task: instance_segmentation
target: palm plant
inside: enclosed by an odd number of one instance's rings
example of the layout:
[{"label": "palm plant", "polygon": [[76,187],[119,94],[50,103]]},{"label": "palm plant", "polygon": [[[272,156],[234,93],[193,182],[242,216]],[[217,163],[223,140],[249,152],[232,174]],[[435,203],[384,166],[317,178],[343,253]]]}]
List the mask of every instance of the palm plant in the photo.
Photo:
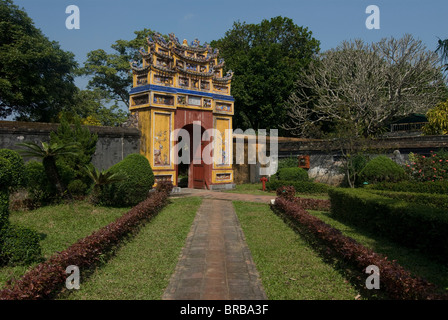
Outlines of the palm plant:
[{"label": "palm plant", "polygon": [[56,163],[56,159],[60,156],[69,155],[77,156],[79,151],[79,147],[77,143],[71,143],[63,144],[40,142],[42,143],[28,142],[23,143],[17,144],[25,149],[19,151],[24,157],[34,157],[41,159],[47,176],[49,180],[56,188],[60,196],[67,198],[72,198],[66,187],[59,174]]},{"label": "palm plant", "polygon": [[114,172],[103,170],[100,171],[91,164],[85,167],[85,171],[89,177],[90,177],[94,184],[90,200],[91,202],[96,203],[98,202],[98,199],[101,192],[101,188],[106,185],[121,181],[127,179],[126,175],[119,172]]}]

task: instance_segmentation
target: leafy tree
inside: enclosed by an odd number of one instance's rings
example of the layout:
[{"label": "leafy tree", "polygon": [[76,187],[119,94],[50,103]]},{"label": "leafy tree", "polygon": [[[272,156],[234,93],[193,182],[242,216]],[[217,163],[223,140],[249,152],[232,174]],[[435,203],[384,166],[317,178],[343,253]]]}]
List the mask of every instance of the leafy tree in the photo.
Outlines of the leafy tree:
[{"label": "leafy tree", "polygon": [[22,147],[25,149],[20,150],[23,156],[28,157],[34,157],[41,159],[48,179],[56,188],[60,196],[67,198],[71,198],[70,194],[67,190],[67,188],[60,176],[56,163],[57,158],[65,155],[78,156],[79,145],[75,143],[63,144],[41,142],[40,144],[33,142],[25,142],[17,145]]},{"label": "leafy tree", "polygon": [[292,120],[287,128],[296,134],[315,137],[323,132],[335,132],[335,124],[345,122],[345,127],[353,126],[355,135],[367,137],[381,133],[384,127],[397,118],[414,113],[424,113],[428,108],[441,100],[446,91],[446,87],[436,54],[426,49],[422,42],[414,39],[410,34],[400,39],[389,38],[369,45],[360,40],[349,42],[345,41],[335,49],[324,52],[316,62],[312,62],[309,69],[300,76],[296,84],[297,88],[290,97],[287,104],[288,115]]},{"label": "leafy tree", "polygon": [[66,109],[65,115],[70,123],[74,123],[74,118],[77,117],[81,118],[81,123],[84,125],[107,126],[119,126],[128,119],[128,112],[124,111],[116,104],[111,105],[111,100],[107,92],[101,89],[95,88],[92,90],[81,90],[77,91],[74,97],[74,103]]},{"label": "leafy tree", "polygon": [[70,124],[65,114],[62,114],[61,121],[56,132],[50,132],[50,143],[60,145],[78,145],[78,152],[75,154],[69,153],[60,155],[58,160],[64,163],[75,170],[76,174],[75,178],[80,180],[87,184],[89,180],[84,170],[85,166],[90,164],[96,149],[98,138],[97,134],[93,133],[86,127],[81,125],[81,120],[76,115],[73,120],[74,124]]},{"label": "leafy tree", "polygon": [[424,134],[429,135],[437,135],[444,134],[442,135],[448,134],[448,100],[440,103],[436,106],[428,111],[426,115],[428,122],[423,128]]},{"label": "leafy tree", "polygon": [[[289,96],[299,76],[299,71],[307,67],[313,57],[319,50],[319,41],[313,38],[311,32],[306,28],[295,25],[292,19],[278,16],[269,20],[263,20],[258,24],[250,24],[235,22],[232,29],[228,30],[223,38],[216,41],[211,42],[211,46],[219,49],[221,57],[225,59],[226,69],[234,72],[231,91],[235,99],[235,107],[234,126],[243,129],[265,129],[278,128],[288,119],[284,106],[285,99]],[[278,134],[282,135],[286,132],[280,129]]]},{"label": "leafy tree", "polygon": [[61,50],[58,43],[50,40],[38,29],[34,26],[33,22],[24,11],[19,9],[11,0],[0,0],[0,119],[14,114],[17,120],[49,122],[55,119],[57,115],[71,100],[76,88],[74,84],[73,73],[77,66],[72,53]]},{"label": "leafy tree", "polygon": [[147,29],[134,32],[136,36],[133,40],[118,40],[111,46],[115,52],[110,54],[102,49],[93,50],[87,54],[87,59],[83,67],[79,69],[78,75],[92,76],[88,84],[88,88],[93,89],[100,89],[107,93],[108,97],[129,107],[129,91],[132,85],[132,76],[129,64],[130,61],[140,61],[141,57],[139,53],[140,48],[147,46],[146,37],[154,35],[154,31]]}]

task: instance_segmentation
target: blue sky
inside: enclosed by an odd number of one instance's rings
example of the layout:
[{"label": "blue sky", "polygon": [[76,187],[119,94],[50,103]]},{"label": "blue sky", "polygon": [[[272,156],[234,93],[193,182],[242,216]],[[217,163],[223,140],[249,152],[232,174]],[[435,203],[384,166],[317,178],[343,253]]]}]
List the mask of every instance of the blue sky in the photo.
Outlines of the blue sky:
[{"label": "blue sky", "polygon": [[[78,62],[82,65],[88,52],[100,48],[111,52],[110,46],[118,39],[133,39],[133,31],[149,28],[163,34],[174,33],[181,40],[186,39],[190,42],[197,37],[202,44],[223,37],[226,31],[232,28],[233,22],[237,20],[248,23],[258,23],[263,19],[279,16],[289,17],[298,25],[307,27],[321,43],[321,50],[327,50],[335,47],[344,40],[360,38],[370,43],[391,36],[398,38],[408,33],[423,41],[429,50],[435,50],[438,38],[448,38],[448,0],[319,0],[231,0],[225,1],[203,0],[174,0],[168,1],[136,0],[14,0],[15,4],[24,9],[33,20],[36,26],[51,40],[58,41],[63,49],[74,53]],[[65,12],[67,5],[77,5],[80,10],[80,30],[65,28],[65,21],[68,16]],[[380,10],[380,30],[370,30],[366,28],[365,21],[369,15],[365,12],[368,5],[377,5]],[[77,85],[83,87],[87,81],[79,79]]]}]

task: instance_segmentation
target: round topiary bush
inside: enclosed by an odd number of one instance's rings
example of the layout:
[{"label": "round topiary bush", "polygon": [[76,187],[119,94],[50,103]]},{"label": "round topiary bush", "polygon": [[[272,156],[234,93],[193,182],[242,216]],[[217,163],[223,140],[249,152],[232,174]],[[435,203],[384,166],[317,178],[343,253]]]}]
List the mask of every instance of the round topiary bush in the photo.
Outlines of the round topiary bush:
[{"label": "round topiary bush", "polygon": [[24,185],[25,175],[25,167],[23,159],[18,152],[8,149],[0,149],[0,158],[6,159],[10,162],[11,168],[12,177],[10,187],[16,188]]},{"label": "round topiary bush", "polygon": [[404,168],[399,165],[395,162],[386,156],[377,156],[368,162],[364,169],[360,173],[360,180],[370,183],[376,183],[385,181],[392,182],[396,182],[404,180],[406,176]]},{"label": "round topiary bush", "polygon": [[146,199],[154,183],[154,174],[147,158],[139,154],[130,154],[120,162],[111,167],[108,171],[125,175],[127,178],[118,182],[108,185],[103,186],[99,196],[99,204],[122,207],[133,206]]},{"label": "round topiary bush", "polygon": [[307,181],[309,180],[308,173],[305,169],[298,167],[291,167],[289,168],[282,168],[277,171],[277,176],[279,180],[288,181]]}]

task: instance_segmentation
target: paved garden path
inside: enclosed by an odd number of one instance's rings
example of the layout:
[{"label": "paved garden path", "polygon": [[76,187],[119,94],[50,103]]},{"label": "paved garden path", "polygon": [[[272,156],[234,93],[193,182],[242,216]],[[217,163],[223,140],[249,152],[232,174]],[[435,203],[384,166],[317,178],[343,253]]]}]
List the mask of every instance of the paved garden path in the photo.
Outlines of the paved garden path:
[{"label": "paved garden path", "polygon": [[[242,195],[212,191],[203,191],[187,190],[187,193],[183,188],[184,194],[205,197],[197,213],[188,236],[175,271],[162,299],[167,300],[266,300],[267,297],[262,287],[260,279],[246,242],[232,203],[227,200],[243,200]],[[269,202],[273,197],[255,196],[245,197],[245,201]]]}]

